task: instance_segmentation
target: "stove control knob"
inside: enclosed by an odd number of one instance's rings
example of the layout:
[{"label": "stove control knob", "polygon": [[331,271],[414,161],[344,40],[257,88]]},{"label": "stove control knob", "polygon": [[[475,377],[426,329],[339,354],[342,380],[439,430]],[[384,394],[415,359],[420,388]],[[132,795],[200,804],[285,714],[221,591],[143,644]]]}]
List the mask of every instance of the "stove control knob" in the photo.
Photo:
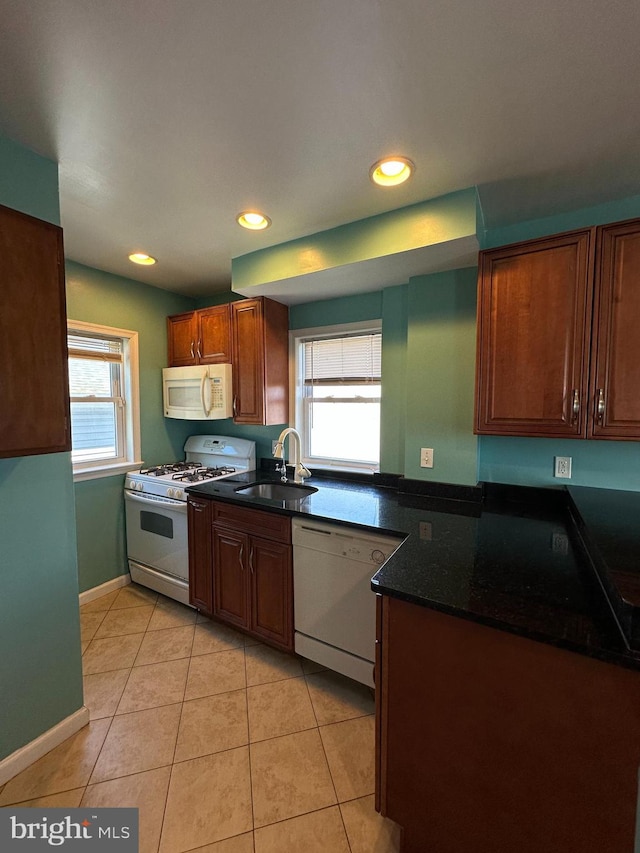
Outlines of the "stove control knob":
[{"label": "stove control knob", "polygon": [[167,497],[171,497],[170,498],[175,496],[175,493],[173,488],[167,488],[166,493]]},{"label": "stove control knob", "polygon": [[143,491],[144,489],[144,484],[142,483],[137,483],[136,486],[136,490],[139,491]]},{"label": "stove control knob", "polygon": [[174,495],[175,499],[184,499],[185,495],[184,496],[184,491],[180,489],[176,489]]},{"label": "stove control knob", "polygon": [[136,486],[136,484],[134,480],[129,480],[128,484],[128,488],[131,490],[135,490]]}]

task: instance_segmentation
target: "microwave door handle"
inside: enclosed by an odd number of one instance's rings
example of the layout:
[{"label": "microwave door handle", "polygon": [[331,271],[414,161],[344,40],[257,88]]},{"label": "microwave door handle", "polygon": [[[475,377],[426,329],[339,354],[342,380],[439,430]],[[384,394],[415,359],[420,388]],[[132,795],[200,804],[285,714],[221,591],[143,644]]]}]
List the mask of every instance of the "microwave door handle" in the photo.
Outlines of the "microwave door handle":
[{"label": "microwave door handle", "polygon": [[201,383],[201,401],[203,412],[207,418],[210,415],[212,407],[211,400],[211,390],[209,386],[209,404],[208,408],[205,399],[205,385],[208,384],[209,372],[208,368],[204,371]]}]

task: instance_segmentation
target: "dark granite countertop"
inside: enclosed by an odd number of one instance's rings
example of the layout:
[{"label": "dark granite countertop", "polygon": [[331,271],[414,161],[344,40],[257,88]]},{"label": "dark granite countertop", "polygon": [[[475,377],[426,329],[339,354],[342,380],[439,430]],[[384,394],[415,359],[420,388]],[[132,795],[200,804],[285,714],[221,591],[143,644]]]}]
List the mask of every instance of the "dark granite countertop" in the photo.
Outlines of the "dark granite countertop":
[{"label": "dark granite countertop", "polygon": [[576,526],[583,541],[590,561],[594,568],[610,601],[624,634],[632,648],[640,651],[640,493],[633,492],[582,487],[569,487],[570,507]]},{"label": "dark granite countertop", "polygon": [[[564,491],[487,487],[482,501],[467,498],[483,491],[449,487],[443,492],[450,496],[460,493],[466,500],[409,494],[398,489],[316,476],[306,482],[319,490],[300,501],[275,501],[239,495],[234,490],[250,482],[269,480],[269,474],[251,472],[231,478],[192,486],[187,491],[192,494],[295,516],[311,517],[406,537],[402,544],[372,578],[372,590],[623,666],[640,669],[640,653],[630,650],[619,618],[615,616],[589,549],[592,545],[585,532],[592,512],[597,515],[599,501],[606,502],[608,490],[571,490],[572,503]],[[585,518],[579,516],[575,504],[580,504]],[[613,530],[608,556],[614,547]],[[580,492],[603,493],[586,495],[581,498]]]}]

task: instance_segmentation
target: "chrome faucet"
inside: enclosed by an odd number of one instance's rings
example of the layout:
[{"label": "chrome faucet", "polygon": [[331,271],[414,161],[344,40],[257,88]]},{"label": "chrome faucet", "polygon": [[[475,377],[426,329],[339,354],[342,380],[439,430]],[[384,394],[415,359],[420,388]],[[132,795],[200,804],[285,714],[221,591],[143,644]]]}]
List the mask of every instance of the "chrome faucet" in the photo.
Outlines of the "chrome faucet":
[{"label": "chrome faucet", "polygon": [[302,484],[305,478],[310,477],[312,473],[301,463],[301,441],[299,433],[293,428],[286,428],[281,433],[277,441],[273,454],[276,459],[282,459],[282,466],[276,469],[281,473],[281,482],[287,483],[286,466],[284,459],[284,441],[287,436],[290,436],[289,445],[291,449],[291,439],[293,439],[293,457],[290,461],[294,468],[294,483],[298,484]]}]

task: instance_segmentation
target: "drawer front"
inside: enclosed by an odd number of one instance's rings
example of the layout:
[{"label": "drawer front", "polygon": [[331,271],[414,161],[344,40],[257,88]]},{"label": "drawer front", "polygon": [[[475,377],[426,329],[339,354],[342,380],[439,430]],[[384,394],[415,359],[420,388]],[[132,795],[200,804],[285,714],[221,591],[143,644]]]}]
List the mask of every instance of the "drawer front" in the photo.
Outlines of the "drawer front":
[{"label": "drawer front", "polygon": [[291,543],[291,521],[290,517],[266,511],[251,509],[214,501],[212,517],[214,525],[219,526],[229,527],[276,541],[287,543]]}]

